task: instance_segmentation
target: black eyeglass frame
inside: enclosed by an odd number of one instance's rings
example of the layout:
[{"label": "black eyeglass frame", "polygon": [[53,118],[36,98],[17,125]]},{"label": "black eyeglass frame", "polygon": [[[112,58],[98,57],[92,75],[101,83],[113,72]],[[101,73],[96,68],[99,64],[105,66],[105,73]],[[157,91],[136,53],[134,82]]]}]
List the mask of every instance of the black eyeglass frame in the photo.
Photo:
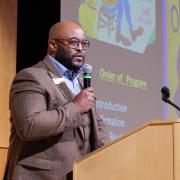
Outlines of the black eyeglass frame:
[{"label": "black eyeglass frame", "polygon": [[[69,39],[52,39],[55,40],[57,42],[61,43],[66,46],[73,49],[75,49],[79,46],[80,42],[83,50],[87,50],[88,49],[90,45],[90,41],[88,40],[81,40],[77,38],[71,38]],[[66,42],[68,43],[65,43]]]}]

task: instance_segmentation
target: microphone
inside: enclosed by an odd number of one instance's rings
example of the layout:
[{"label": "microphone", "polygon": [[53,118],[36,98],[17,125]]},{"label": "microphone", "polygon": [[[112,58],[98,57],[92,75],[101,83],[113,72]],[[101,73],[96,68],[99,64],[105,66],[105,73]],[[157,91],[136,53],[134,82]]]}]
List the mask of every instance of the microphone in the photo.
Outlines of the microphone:
[{"label": "microphone", "polygon": [[165,85],[161,90],[162,96],[162,100],[167,103],[168,103],[180,111],[180,108],[169,99],[170,97],[170,92],[169,87],[168,89]]},{"label": "microphone", "polygon": [[91,80],[92,66],[90,64],[86,64],[82,67],[83,75],[84,87],[82,88],[86,89],[87,87],[91,87]]},{"label": "microphone", "polygon": [[164,86],[161,90],[162,95],[162,99],[165,100],[167,100],[170,96],[170,92],[168,88]]}]

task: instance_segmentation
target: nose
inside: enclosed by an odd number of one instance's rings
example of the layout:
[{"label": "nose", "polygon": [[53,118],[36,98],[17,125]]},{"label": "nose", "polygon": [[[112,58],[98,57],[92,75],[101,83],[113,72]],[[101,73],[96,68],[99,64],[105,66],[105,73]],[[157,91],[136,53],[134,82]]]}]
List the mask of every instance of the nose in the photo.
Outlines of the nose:
[{"label": "nose", "polygon": [[83,49],[81,42],[79,42],[76,49],[82,51]]}]

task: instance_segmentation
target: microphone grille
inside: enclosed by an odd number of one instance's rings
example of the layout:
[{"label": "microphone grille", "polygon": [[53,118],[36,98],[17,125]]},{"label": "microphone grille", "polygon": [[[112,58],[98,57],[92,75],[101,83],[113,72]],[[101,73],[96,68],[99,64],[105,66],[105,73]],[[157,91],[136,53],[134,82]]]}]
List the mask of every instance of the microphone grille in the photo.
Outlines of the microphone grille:
[{"label": "microphone grille", "polygon": [[92,65],[88,64],[84,64],[84,66],[82,68],[83,73],[91,73],[92,71]]},{"label": "microphone grille", "polygon": [[170,93],[169,88],[168,89],[165,85],[161,90],[161,92],[164,98],[169,98],[170,97]]}]

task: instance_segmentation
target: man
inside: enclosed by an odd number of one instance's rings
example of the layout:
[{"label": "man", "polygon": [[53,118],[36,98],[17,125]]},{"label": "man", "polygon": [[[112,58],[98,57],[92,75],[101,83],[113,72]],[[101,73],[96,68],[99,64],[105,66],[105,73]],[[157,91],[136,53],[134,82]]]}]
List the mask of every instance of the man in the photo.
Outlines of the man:
[{"label": "man", "polygon": [[86,51],[89,46],[89,41],[85,39],[84,31],[77,24],[70,22],[63,21],[57,23],[51,27],[49,34],[48,47],[48,53],[44,60],[32,67],[21,71],[16,76],[12,84],[10,95],[11,127],[11,132],[7,166],[5,179],[12,180],[57,180],[72,179],[72,166],[74,161],[103,145],[107,142],[103,122],[97,115],[95,109],[95,94],[92,87],[82,90],[82,86],[79,80],[78,76],[85,61]]}]

